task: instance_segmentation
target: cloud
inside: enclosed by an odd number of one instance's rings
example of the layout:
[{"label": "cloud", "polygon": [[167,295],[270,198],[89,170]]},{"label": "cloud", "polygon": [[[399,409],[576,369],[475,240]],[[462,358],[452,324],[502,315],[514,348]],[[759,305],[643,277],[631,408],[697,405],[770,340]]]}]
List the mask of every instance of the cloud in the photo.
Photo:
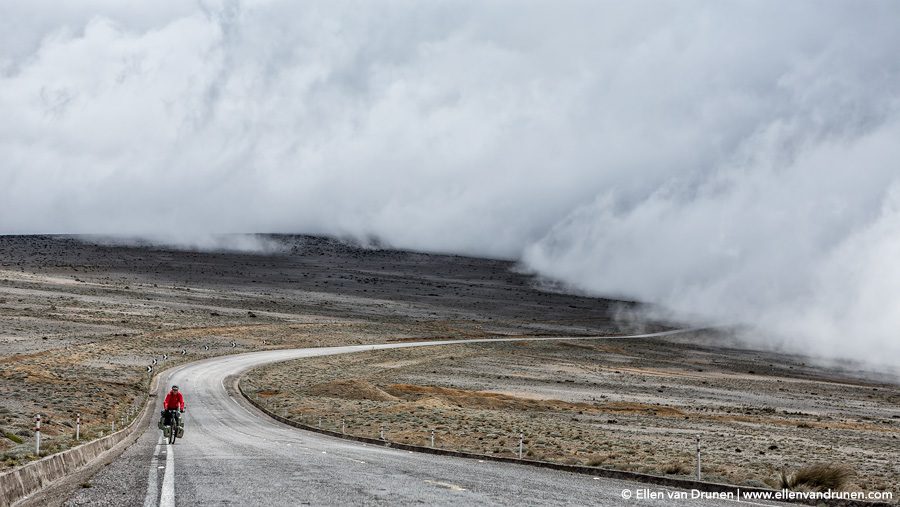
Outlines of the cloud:
[{"label": "cloud", "polygon": [[194,233],[184,234],[176,233],[145,234],[138,236],[131,236],[123,234],[107,235],[79,235],[74,238],[87,243],[111,246],[122,246],[161,247],[182,250],[210,252],[224,252],[258,254],[286,254],[292,249],[289,245],[273,236],[250,234],[216,234]]},{"label": "cloud", "polygon": [[900,288],[896,263],[900,152],[900,68],[896,2],[741,2],[397,2],[170,1],[143,5],[98,0],[63,6],[48,2],[8,3],[0,11],[0,210],[0,233],[52,232],[200,238],[226,232],[303,232],[372,238],[399,247],[520,259],[525,266],[580,290],[656,301],[682,314],[760,326],[753,343],[899,366]]}]

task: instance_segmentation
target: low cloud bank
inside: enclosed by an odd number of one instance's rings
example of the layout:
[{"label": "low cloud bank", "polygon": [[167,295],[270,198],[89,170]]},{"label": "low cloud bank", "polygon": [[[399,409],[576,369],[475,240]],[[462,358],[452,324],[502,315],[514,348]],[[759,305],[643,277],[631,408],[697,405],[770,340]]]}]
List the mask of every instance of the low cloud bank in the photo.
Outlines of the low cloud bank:
[{"label": "low cloud bank", "polygon": [[94,244],[111,246],[146,247],[158,247],[192,251],[241,253],[260,254],[281,254],[290,252],[290,246],[279,240],[270,236],[255,234],[219,234],[197,233],[184,234],[174,233],[157,233],[138,236],[118,235],[78,235],[76,239]]},{"label": "low cloud bank", "polygon": [[596,2],[380,2],[164,1],[137,7],[97,0],[75,6],[40,0],[0,5],[0,168],[0,233],[121,234],[148,237],[204,238],[233,231],[300,232],[358,238],[404,248],[520,259],[525,267],[583,291],[654,301],[687,316],[759,326],[754,344],[900,368],[900,112],[899,5],[895,2]]}]

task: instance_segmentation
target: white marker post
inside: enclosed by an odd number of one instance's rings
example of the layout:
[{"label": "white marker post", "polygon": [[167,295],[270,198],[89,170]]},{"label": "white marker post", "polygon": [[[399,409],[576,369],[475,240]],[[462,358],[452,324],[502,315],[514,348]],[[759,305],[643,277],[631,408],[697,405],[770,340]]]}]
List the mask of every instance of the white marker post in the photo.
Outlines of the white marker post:
[{"label": "white marker post", "polygon": [[341,421],[341,433],[344,434],[345,432],[346,427],[345,423],[345,419],[342,418]]},{"label": "white marker post", "polygon": [[80,434],[81,418],[80,414],[77,414],[76,421],[76,441],[80,441]]},{"label": "white marker post", "polygon": [[380,438],[381,440],[385,440],[384,431],[384,425],[382,424],[380,428]]},{"label": "white marker post", "polygon": [[523,455],[524,441],[524,434],[520,433],[519,443],[518,452],[518,459],[522,459]]},{"label": "white marker post", "polygon": [[435,430],[433,429],[431,429],[430,434],[430,440],[431,448],[434,448],[435,446]]},{"label": "white marker post", "polygon": [[318,425],[317,427],[321,429],[322,425],[322,420],[321,415],[318,419]]},{"label": "white marker post", "polygon": [[696,478],[699,482],[701,479],[701,456],[700,437],[699,433],[696,437],[696,455],[697,459],[696,468]]},{"label": "white marker post", "polygon": [[40,451],[41,437],[40,431],[41,425],[41,417],[39,413],[35,417],[35,422],[36,424],[34,429],[35,433],[36,445],[35,449],[36,449],[35,453],[38,457],[40,455]]}]

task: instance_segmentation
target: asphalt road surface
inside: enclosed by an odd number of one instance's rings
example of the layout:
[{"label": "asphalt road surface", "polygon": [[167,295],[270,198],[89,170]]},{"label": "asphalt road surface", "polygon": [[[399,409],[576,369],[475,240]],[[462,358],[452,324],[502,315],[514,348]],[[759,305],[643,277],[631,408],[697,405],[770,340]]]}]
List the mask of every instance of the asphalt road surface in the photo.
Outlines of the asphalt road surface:
[{"label": "asphalt road surface", "polygon": [[172,384],[179,384],[187,402],[185,437],[172,446],[163,442],[154,420],[139,440],[118,459],[92,478],[90,484],[69,499],[67,505],[129,505],[153,507],[200,505],[583,505],[736,505],[733,501],[722,500],[622,499],[625,489],[634,496],[646,488],[665,496],[671,490],[648,485],[513,464],[421,454],[359,443],[299,430],[270,419],[237,396],[232,397],[225,387],[226,378],[265,363],[314,356],[457,342],[410,343],[267,351],[215,358],[185,365],[165,374],[160,383],[160,395]]}]

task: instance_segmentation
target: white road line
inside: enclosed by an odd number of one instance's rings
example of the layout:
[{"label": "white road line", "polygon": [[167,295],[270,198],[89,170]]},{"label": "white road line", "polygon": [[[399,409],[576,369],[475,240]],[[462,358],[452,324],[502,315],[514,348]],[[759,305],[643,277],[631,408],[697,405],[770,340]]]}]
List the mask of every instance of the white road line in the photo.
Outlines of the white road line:
[{"label": "white road line", "polygon": [[[159,507],[175,507],[174,477],[174,469],[175,465],[174,460],[174,445],[168,443],[167,448],[166,465],[160,498]],[[175,431],[174,427],[171,431]]]},{"label": "white road line", "polygon": [[148,482],[147,491],[145,495],[144,507],[157,507],[158,493],[158,467],[160,469],[158,457],[160,453],[163,442],[163,438],[161,434],[157,444],[155,447],[153,455],[151,459],[150,468],[148,475]]}]

